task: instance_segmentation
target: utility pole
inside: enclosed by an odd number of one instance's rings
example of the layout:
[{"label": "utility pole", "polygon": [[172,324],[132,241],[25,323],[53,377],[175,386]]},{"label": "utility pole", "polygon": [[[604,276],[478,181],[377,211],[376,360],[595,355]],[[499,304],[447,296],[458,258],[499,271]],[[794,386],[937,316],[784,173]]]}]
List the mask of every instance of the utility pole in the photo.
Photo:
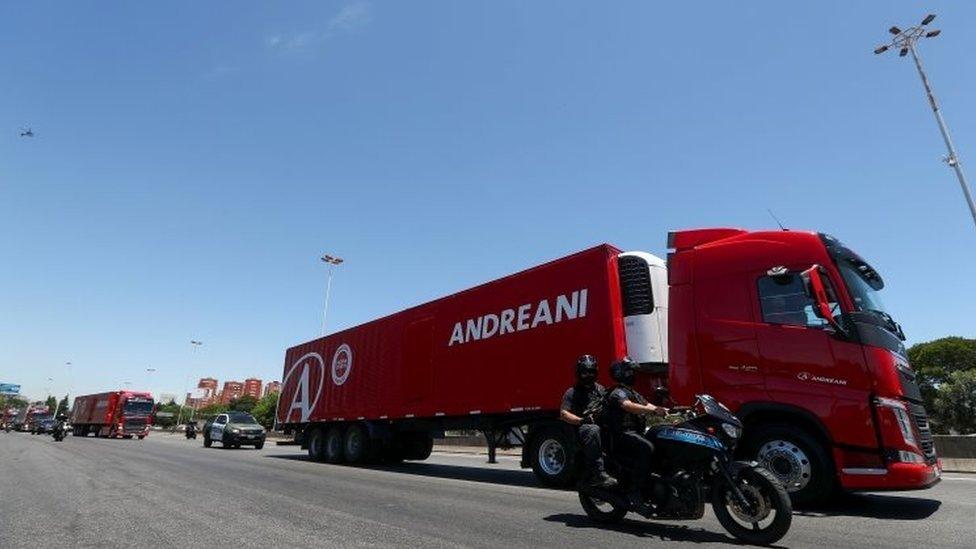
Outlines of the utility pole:
[{"label": "utility pole", "polygon": [[955,172],[975,225],[976,223],[976,204],[966,179],[957,153],[953,144],[937,101],[922,64],[917,48],[918,41],[922,38],[932,38],[937,36],[942,32],[937,29],[930,30],[927,25],[935,19],[935,14],[929,14],[922,20],[920,24],[903,30],[896,26],[891,27],[889,31],[894,37],[890,43],[882,45],[874,50],[874,54],[881,54],[892,48],[898,48],[900,58],[911,54],[925,90],[929,104],[933,112],[949,154],[943,159]]},{"label": "utility pole", "polygon": [[342,258],[326,254],[321,257],[321,260],[329,265],[328,270],[328,276],[324,310],[322,328],[322,336],[326,336],[326,327],[329,303],[332,282],[334,271],[334,267],[344,262]]}]

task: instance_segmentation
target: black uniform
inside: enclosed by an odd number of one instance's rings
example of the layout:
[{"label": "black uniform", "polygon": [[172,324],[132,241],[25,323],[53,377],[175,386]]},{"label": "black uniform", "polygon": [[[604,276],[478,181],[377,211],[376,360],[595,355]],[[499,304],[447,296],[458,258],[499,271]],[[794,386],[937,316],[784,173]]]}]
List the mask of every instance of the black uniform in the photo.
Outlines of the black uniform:
[{"label": "black uniform", "polygon": [[607,415],[608,424],[613,436],[614,448],[614,454],[630,464],[638,479],[645,479],[649,473],[654,449],[652,443],[642,435],[647,423],[644,416],[633,414],[625,411],[622,407],[623,402],[628,400],[637,404],[647,404],[646,400],[639,393],[623,385],[617,385],[610,394]]},{"label": "black uniform", "polygon": [[[604,467],[600,427],[594,424],[582,424],[577,427],[577,432],[587,468],[591,472],[604,472]],[[561,410],[565,410],[579,417],[583,417],[585,411],[590,404],[602,398],[606,390],[600,385],[595,383],[592,387],[587,388],[577,384],[569,388],[565,393],[562,401]]]}]

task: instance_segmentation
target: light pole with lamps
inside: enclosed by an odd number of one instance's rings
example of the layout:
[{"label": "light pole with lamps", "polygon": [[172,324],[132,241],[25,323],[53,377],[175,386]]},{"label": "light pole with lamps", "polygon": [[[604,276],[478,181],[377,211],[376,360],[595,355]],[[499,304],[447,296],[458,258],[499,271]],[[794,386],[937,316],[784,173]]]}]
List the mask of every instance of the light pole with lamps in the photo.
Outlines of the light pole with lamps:
[{"label": "light pole with lamps", "polygon": [[926,74],[922,66],[920,57],[917,50],[917,43],[922,38],[932,38],[938,36],[941,31],[937,29],[929,29],[927,25],[935,19],[935,14],[928,14],[919,24],[903,30],[896,26],[892,26],[889,31],[894,37],[890,43],[882,45],[874,50],[874,54],[881,54],[892,48],[898,48],[900,58],[911,54],[925,90],[929,104],[937,121],[942,137],[948,150],[948,155],[943,159],[955,172],[974,222],[976,225],[976,205],[969,187],[940,109]]},{"label": "light pole with lamps", "polygon": [[332,282],[335,266],[342,264],[344,260],[336,256],[326,254],[321,257],[321,260],[329,265],[328,272],[327,286],[325,300],[322,328],[322,336],[326,335],[326,327],[330,295]]},{"label": "light pole with lamps", "polygon": [[[186,405],[189,391],[184,391],[184,398],[179,410],[178,417],[175,427],[179,425],[182,419],[183,410]],[[194,350],[202,348],[203,342],[198,340],[190,340],[190,344]],[[184,389],[188,389],[190,382],[189,383],[190,376],[188,373],[185,379]],[[195,411],[191,406],[191,421]],[[193,354],[196,355],[196,350]]]}]

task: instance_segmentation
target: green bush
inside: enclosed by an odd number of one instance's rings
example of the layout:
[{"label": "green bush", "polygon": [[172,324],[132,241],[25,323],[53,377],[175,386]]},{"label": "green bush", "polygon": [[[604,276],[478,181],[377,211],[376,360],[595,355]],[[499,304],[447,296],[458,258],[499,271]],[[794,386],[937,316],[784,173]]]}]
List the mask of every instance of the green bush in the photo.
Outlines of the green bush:
[{"label": "green bush", "polygon": [[934,408],[935,414],[945,427],[961,434],[967,434],[976,433],[976,369],[961,371],[955,371],[950,374],[947,381],[939,386],[935,399]]}]

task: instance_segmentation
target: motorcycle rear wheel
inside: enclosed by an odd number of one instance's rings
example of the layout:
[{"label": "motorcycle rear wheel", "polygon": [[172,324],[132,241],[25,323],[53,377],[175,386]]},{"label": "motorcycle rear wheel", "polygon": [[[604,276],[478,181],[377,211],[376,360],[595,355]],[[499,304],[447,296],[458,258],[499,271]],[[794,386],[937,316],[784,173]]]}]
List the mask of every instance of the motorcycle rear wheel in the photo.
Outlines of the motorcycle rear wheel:
[{"label": "motorcycle rear wheel", "polygon": [[628,512],[627,507],[620,502],[606,501],[580,491],[578,494],[580,502],[584,510],[589,517],[596,522],[604,524],[611,524],[620,522]]},{"label": "motorcycle rear wheel", "polygon": [[781,539],[789,530],[792,520],[792,505],[787,491],[775,476],[769,471],[761,467],[747,467],[742,469],[734,480],[739,488],[756,509],[752,515],[740,508],[728,486],[723,483],[714,487],[712,494],[712,504],[715,515],[724,528],[736,538],[747,543],[759,545],[770,545]]}]

